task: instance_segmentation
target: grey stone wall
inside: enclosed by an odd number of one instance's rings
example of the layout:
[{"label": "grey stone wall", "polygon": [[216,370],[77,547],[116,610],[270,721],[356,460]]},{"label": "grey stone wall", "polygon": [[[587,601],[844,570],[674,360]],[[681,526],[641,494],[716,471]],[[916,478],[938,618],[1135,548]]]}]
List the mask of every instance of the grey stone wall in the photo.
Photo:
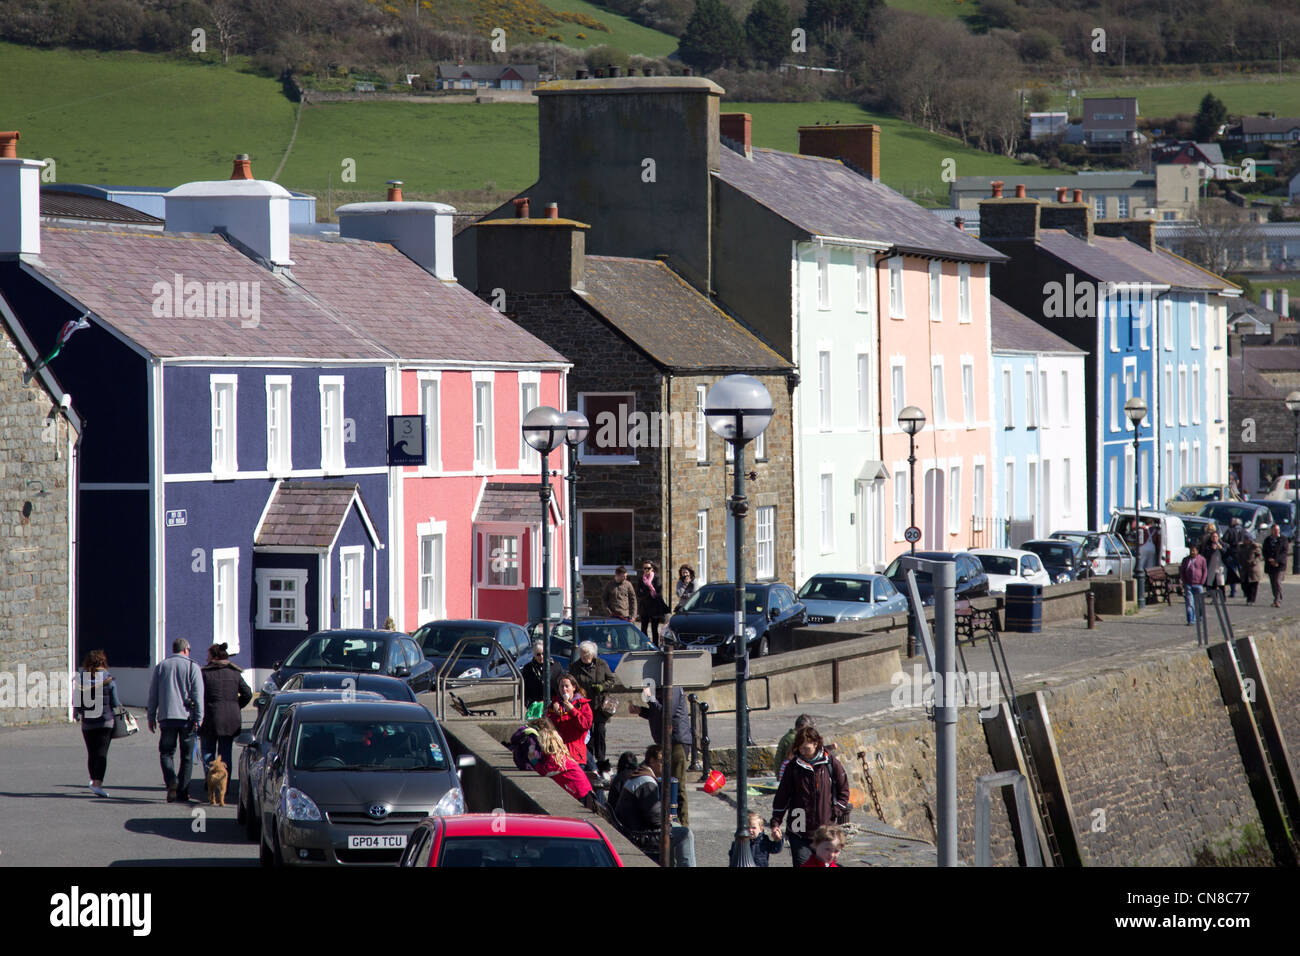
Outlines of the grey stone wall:
[{"label": "grey stone wall", "polygon": [[52,705],[67,700],[62,687],[50,687],[50,674],[60,675],[55,682],[65,682],[68,668],[69,596],[68,422],[61,416],[47,426],[47,415],[56,406],[38,380],[24,386],[22,376],[28,366],[5,329],[0,324],[0,726],[62,719],[66,708]]}]

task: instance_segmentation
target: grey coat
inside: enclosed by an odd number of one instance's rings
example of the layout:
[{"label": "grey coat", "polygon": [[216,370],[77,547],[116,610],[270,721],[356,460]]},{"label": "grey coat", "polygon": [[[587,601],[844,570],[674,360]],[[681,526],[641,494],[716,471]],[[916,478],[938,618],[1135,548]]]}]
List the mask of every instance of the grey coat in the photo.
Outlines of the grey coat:
[{"label": "grey coat", "polygon": [[75,718],[82,723],[83,730],[107,729],[115,726],[115,711],[121,706],[114,680],[108,670],[100,670],[92,674],[83,670],[78,673],[77,696],[74,711]]},{"label": "grey coat", "polygon": [[1243,583],[1259,583],[1263,578],[1263,559],[1261,545],[1254,539],[1244,537],[1238,546],[1237,552],[1239,567],[1239,575]]},{"label": "grey coat", "polygon": [[185,655],[173,654],[156,666],[153,673],[148,697],[147,718],[152,723],[160,723],[166,720],[193,720],[196,725],[202,724],[204,713],[204,686],[201,670],[198,664]]}]

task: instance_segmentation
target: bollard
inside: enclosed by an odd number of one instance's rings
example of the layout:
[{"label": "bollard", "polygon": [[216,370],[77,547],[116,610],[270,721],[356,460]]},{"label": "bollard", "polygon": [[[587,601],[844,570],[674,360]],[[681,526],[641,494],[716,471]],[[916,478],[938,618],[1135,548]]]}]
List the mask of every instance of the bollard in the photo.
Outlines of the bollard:
[{"label": "bollard", "polygon": [[696,694],[689,694],[688,698],[690,710],[690,731],[691,743],[688,770],[696,771],[701,769],[697,736],[697,712],[700,705]]},{"label": "bollard", "polygon": [[710,740],[708,728],[708,716],[709,704],[705,702],[700,702],[700,744],[702,752],[703,768],[703,774],[707,777],[711,771],[711,763]]},{"label": "bollard", "polygon": [[1086,607],[1087,629],[1094,629],[1096,624],[1095,603],[1095,594],[1090,588],[1086,593]]}]

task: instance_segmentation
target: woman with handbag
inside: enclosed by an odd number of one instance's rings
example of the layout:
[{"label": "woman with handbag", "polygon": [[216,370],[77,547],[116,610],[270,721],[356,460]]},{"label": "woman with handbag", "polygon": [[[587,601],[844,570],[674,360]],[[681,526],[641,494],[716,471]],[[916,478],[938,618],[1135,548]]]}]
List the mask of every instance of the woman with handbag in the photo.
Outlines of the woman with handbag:
[{"label": "woman with handbag", "polygon": [[696,585],[694,569],[684,564],[679,570],[679,577],[675,585],[676,603],[675,608],[679,610],[681,605],[695,592]]},{"label": "woman with handbag", "polygon": [[228,659],[227,644],[211,644],[208,653],[208,663],[202,668],[204,703],[204,719],[199,731],[205,773],[215,754],[220,754],[229,774],[231,767],[233,741],[242,729],[242,710],[252,699],[252,692],[242,677],[242,670]]},{"label": "woman with handbag", "polygon": [[1222,599],[1226,586],[1226,576],[1227,570],[1224,558],[1225,550],[1217,530],[1210,533],[1201,552],[1207,563],[1207,589],[1212,588],[1218,591]]},{"label": "woman with handbag", "polygon": [[637,578],[635,585],[641,630],[648,635],[655,644],[659,644],[659,628],[664,617],[668,614],[669,608],[663,595],[657,568],[652,561],[643,561],[641,569],[641,576]]},{"label": "woman with handbag", "polygon": [[81,722],[83,738],[86,748],[90,791],[99,797],[109,797],[102,785],[106,772],[108,750],[114,736],[126,736],[130,731],[124,719],[121,733],[115,733],[118,711],[123,711],[113,679],[107,668],[106,656],[103,650],[92,650],[87,654],[78,677],[78,694],[74,712],[75,718]]},{"label": "woman with handbag", "polygon": [[576,679],[586,695],[592,701],[593,723],[591,727],[587,766],[601,776],[607,783],[611,778],[610,765],[606,757],[606,725],[619,708],[609,692],[615,686],[615,678],[607,663],[598,655],[596,643],[584,640],[579,646],[579,659],[570,665],[570,674]]}]

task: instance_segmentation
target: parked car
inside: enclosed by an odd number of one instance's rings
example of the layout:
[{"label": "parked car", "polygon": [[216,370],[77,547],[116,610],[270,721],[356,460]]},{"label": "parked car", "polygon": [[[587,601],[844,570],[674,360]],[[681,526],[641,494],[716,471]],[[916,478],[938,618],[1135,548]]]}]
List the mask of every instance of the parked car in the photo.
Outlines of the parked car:
[{"label": "parked car", "polygon": [[[566,619],[555,624],[550,629],[552,658],[566,671],[575,655],[579,644],[589,641],[596,645],[598,654],[612,670],[616,670],[624,655],[632,651],[656,650],[655,646],[648,636],[632,623],[618,618],[583,618],[578,620],[576,638],[572,621]],[[530,635],[533,640],[542,638],[542,627],[539,622],[531,627]],[[531,642],[520,662],[520,667],[531,658]]]},{"label": "parked car", "polygon": [[383,699],[378,693],[357,689],[354,697],[345,695],[344,690],[299,690],[285,689],[264,699],[265,704],[260,710],[252,728],[240,734],[234,741],[242,746],[238,760],[239,795],[237,802],[237,822],[244,826],[246,834],[250,840],[257,840],[260,832],[261,808],[259,788],[266,761],[275,755],[274,741],[284,716],[293,704],[317,701],[341,701],[347,699],[358,701],[377,701]]},{"label": "parked car", "polygon": [[1213,519],[1220,533],[1227,529],[1232,518],[1239,518],[1244,526],[1260,541],[1269,534],[1269,530],[1273,522],[1273,515],[1269,508],[1258,502],[1231,502],[1219,501],[1205,504],[1199,512],[1201,516]]},{"label": "parked car", "polygon": [[275,693],[294,674],[306,671],[345,671],[393,676],[406,681],[416,693],[431,690],[436,671],[408,634],[393,631],[358,629],[321,630],[301,641],[283,661],[273,664],[273,672],[261,689],[265,693]]},{"label": "parked car", "polygon": [[[373,692],[379,699],[416,702],[417,698],[409,683],[403,679],[376,674],[329,671],[298,672],[286,680],[281,690],[337,690],[350,689],[357,692]],[[267,699],[261,698],[258,705]]]},{"label": "parked car", "polygon": [[[1162,512],[1140,510],[1141,524],[1148,530],[1159,529],[1161,554],[1157,556],[1157,564],[1179,564],[1187,554],[1186,534],[1179,515]],[[1114,510],[1107,530],[1120,536],[1134,556],[1140,558],[1140,544],[1135,533],[1135,511],[1131,508]]]},{"label": "parked car", "polygon": [[1076,540],[1040,539],[1025,542],[1021,548],[1037,555],[1053,583],[1061,583],[1090,577],[1094,573],[1083,543]]},{"label": "parked car", "polygon": [[1134,556],[1121,537],[1111,532],[1100,532],[1065,530],[1053,532],[1049,535],[1050,539],[1076,541],[1082,545],[1094,575],[1124,578],[1132,576],[1135,568]]},{"label": "parked car", "polygon": [[1262,500],[1255,502],[1269,509],[1273,519],[1273,523],[1279,525],[1281,536],[1289,540],[1294,538],[1297,517],[1294,499],[1285,500]]},{"label": "parked car", "polygon": [[1269,488],[1262,497],[1271,500],[1294,498],[1298,481],[1297,476],[1293,474],[1283,474],[1274,479]]},{"label": "parked car", "polygon": [[1044,568],[1037,554],[1031,551],[1020,549],[974,549],[970,552],[978,558],[988,578],[989,593],[1005,593],[1007,583],[1032,583],[1046,587],[1052,583],[1051,577]]},{"label": "parked car", "polygon": [[514,674],[510,664],[491,644],[494,638],[510,661],[526,660],[528,653],[528,637],[523,627],[513,623],[472,619],[434,621],[420,626],[411,637],[421,649],[424,656],[433,666],[435,679],[461,639],[469,638],[470,642],[464,647],[456,665],[456,673],[448,676],[460,678],[508,677]]},{"label": "parked car", "polygon": [[[700,587],[682,604],[679,612],[672,615],[661,633],[665,639],[673,639],[686,646],[709,650],[717,659],[728,660],[737,656],[734,638],[734,583],[714,582]],[[771,639],[805,623],[806,610],[789,586],[777,583],[745,585],[745,634],[750,655],[761,657],[770,653]]]},{"label": "parked car", "polygon": [[1200,540],[1211,525],[1217,527],[1217,523],[1211,518],[1194,515],[1179,514],[1184,526],[1186,544],[1189,549],[1193,545],[1199,545]]},{"label": "parked car", "polygon": [[601,829],[588,820],[525,814],[468,814],[454,817],[431,816],[420,822],[411,835],[399,865],[407,867],[623,867],[621,859]]},{"label": "parked car", "polygon": [[797,596],[805,604],[808,624],[822,624],[848,620],[858,620],[872,617],[908,613],[907,601],[889,578],[878,574],[851,573],[837,574],[827,573],[815,575],[807,580],[800,589]]},{"label": "parked car", "polygon": [[1224,500],[1241,500],[1228,484],[1188,484],[1183,486],[1166,501],[1166,512],[1179,514],[1196,514],[1205,502]]},{"label": "parked car", "polygon": [[294,703],[285,715],[275,737],[275,754],[265,767],[260,792],[262,819],[260,854],[263,864],[393,864],[399,861],[413,826],[431,815],[454,816],[466,812],[457,770],[473,765],[474,757],[463,756],[455,763],[439,723],[419,704],[386,701]]},{"label": "parked car", "polygon": [[[979,559],[969,552],[917,551],[915,557],[938,561],[952,561],[956,563],[956,600],[967,600],[973,597],[987,596],[989,592],[988,577]],[[901,564],[901,556],[894,559],[884,573],[906,598],[909,594],[906,582],[906,571]],[[924,605],[934,604],[933,588],[930,573],[917,571],[916,576],[917,590]]]}]

